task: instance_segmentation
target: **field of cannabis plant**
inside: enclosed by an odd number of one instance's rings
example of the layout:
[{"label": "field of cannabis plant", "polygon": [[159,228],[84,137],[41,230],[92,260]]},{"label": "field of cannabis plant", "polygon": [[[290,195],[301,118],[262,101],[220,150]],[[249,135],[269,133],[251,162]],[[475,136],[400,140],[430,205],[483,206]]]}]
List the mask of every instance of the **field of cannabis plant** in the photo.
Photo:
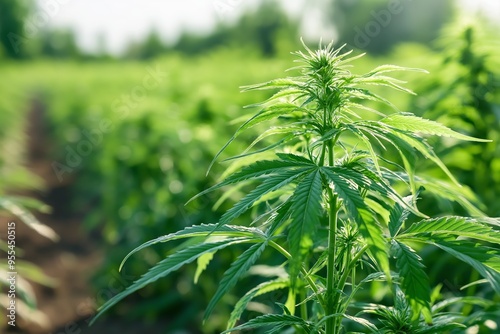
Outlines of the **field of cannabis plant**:
[{"label": "field of cannabis plant", "polygon": [[[266,333],[294,332],[335,334],[346,332],[397,333],[441,333],[483,325],[498,318],[498,308],[492,299],[463,295],[447,300],[439,296],[440,285],[429,280],[428,270],[418,252],[425,245],[432,246],[466,263],[481,275],[482,279],[470,282],[468,286],[483,285],[494,293],[500,293],[500,243],[499,220],[482,216],[475,217],[438,215],[429,217],[417,207],[420,194],[427,191],[449,196],[445,186],[424,187],[431,182],[415,172],[420,159],[432,161],[459,190],[458,182],[427,141],[428,136],[446,137],[462,141],[489,142],[453,130],[437,122],[401,111],[386,98],[370,90],[370,86],[384,86],[406,93],[414,93],[402,86],[403,82],[389,76],[390,72],[423,70],[390,65],[381,65],[364,74],[353,74],[350,69],[361,55],[351,57],[351,52],[328,45],[315,51],[308,49],[295,53],[299,65],[293,68],[297,75],[243,87],[244,91],[273,90],[274,94],[263,102],[252,104],[258,111],[245,121],[215,157],[214,161],[247,130],[262,123],[270,124],[244,151],[225,159],[232,161],[222,181],[196,195],[192,202],[213,191],[241,191],[245,194],[214,223],[195,225],[151,240],[134,249],[123,260],[154,244],[188,239],[125,290],[107,301],[100,309],[100,315],[129,295],[193,262],[197,262],[196,280],[222,249],[239,245],[248,245],[222,276],[205,312],[205,322],[209,320],[218,303],[253,269],[264,252],[271,252],[282,258],[282,262],[253,272],[266,278],[261,283],[250,288],[234,305],[224,333],[261,329]],[[278,305],[281,310],[240,321],[255,297],[277,290],[286,290],[285,297]],[[383,303],[375,298],[360,298],[361,292],[376,283],[385,292]],[[385,107],[371,107],[366,101],[374,101]],[[469,312],[456,312],[457,308],[468,308]],[[392,148],[398,155],[385,155]],[[249,210],[252,215],[241,218]]]},{"label": "field of cannabis plant", "polygon": [[[97,61],[36,59],[28,62],[0,62],[0,145],[0,206],[21,215],[29,226],[37,226],[36,209],[48,212],[48,203],[63,226],[58,245],[64,252],[97,254],[99,266],[88,274],[92,296],[79,326],[88,334],[112,321],[132,329],[134,323],[152,324],[166,333],[182,332],[210,334],[224,332],[281,333],[498,333],[500,314],[500,285],[499,220],[498,198],[500,191],[500,73],[496,47],[479,28],[473,26],[454,29],[433,47],[407,43],[380,57],[330,45],[266,57],[235,47],[222,48],[202,54],[186,56],[172,52],[147,61],[101,59]],[[50,278],[29,263],[20,263],[22,286],[32,280],[46,285],[37,289],[53,297],[65,283]],[[34,312],[48,301],[23,288],[20,302]],[[44,203],[25,197],[28,192],[44,199]],[[88,273],[78,257],[76,267]],[[0,248],[8,254],[8,245],[0,241]],[[81,304],[64,307],[76,312]],[[33,166],[33,159],[44,162]]]}]

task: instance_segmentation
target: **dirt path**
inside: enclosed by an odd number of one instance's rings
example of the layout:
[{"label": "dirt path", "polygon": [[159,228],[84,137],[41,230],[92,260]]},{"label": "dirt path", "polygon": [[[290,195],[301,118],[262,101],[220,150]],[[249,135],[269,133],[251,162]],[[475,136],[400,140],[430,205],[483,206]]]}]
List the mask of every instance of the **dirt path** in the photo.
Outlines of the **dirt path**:
[{"label": "dirt path", "polygon": [[[52,147],[45,126],[45,108],[36,98],[32,103],[27,126],[27,168],[44,181],[44,190],[27,192],[22,194],[38,199],[52,208],[51,214],[35,214],[40,221],[54,229],[61,239],[55,243],[39,235],[16,219],[16,243],[24,252],[22,258],[35,264],[47,275],[54,279],[55,285],[51,287],[33,284],[41,316],[35,315],[29,320],[16,318],[19,325],[15,328],[9,327],[6,333],[43,334],[136,334],[141,333],[164,334],[169,322],[167,318],[151,323],[121,319],[103,319],[91,327],[87,326],[89,321],[95,313],[98,292],[93,291],[89,282],[103,259],[103,253],[100,249],[101,238],[97,235],[91,236],[82,225],[84,216],[73,213],[69,205],[72,199],[73,183],[72,178],[66,178],[61,183],[52,169],[52,165],[50,148]],[[168,334],[193,334],[197,331],[169,331]],[[0,216],[0,221],[7,219]]]},{"label": "dirt path", "polygon": [[[72,324],[94,312],[92,292],[88,282],[95,269],[99,266],[102,256],[97,245],[82,228],[82,217],[75,216],[68,208],[71,197],[71,180],[61,184],[52,170],[51,162],[48,158],[50,145],[44,126],[44,109],[42,104],[36,100],[32,104],[27,127],[27,168],[44,181],[45,191],[34,191],[24,194],[36,198],[52,207],[52,214],[36,214],[38,219],[56,231],[60,238],[59,242],[55,243],[39,235],[28,228],[17,219],[16,230],[17,243],[23,250],[23,258],[37,265],[47,275],[55,280],[55,285],[51,288],[34,283],[34,288],[37,298],[38,308],[44,317],[33,316],[30,323],[24,319],[18,319],[18,326],[17,331],[8,330],[13,333],[41,334],[56,333],[81,333],[73,328]],[[62,332],[57,329],[67,327]],[[19,331],[20,326],[25,329]]]}]

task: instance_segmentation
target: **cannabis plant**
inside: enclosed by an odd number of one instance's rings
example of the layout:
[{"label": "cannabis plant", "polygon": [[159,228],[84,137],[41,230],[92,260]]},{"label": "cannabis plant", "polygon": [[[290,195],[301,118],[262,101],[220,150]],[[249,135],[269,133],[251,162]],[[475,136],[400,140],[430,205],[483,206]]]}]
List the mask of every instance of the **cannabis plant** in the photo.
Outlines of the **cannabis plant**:
[{"label": "cannabis plant", "polygon": [[[242,124],[221,152],[242,132],[265,122],[272,124],[241,154],[228,159],[236,161],[223,180],[195,197],[219,190],[243,190],[258,184],[214,223],[198,225],[146,242],[129,253],[124,261],[137,252],[154,244],[189,239],[125,290],[104,303],[98,316],[127,296],[189,263],[197,261],[199,275],[218,251],[236,245],[248,246],[227,269],[206,309],[205,320],[209,318],[217,305],[255,265],[265,250],[275,252],[283,260],[280,269],[286,273],[278,274],[251,288],[236,302],[224,333],[246,330],[263,330],[267,333],[341,333],[351,328],[380,333],[437,333],[463,326],[464,315],[449,312],[431,298],[431,285],[421,258],[417,253],[422,245],[432,245],[470,265],[484,277],[478,284],[489,283],[496,293],[500,292],[500,252],[496,247],[500,242],[497,220],[454,216],[428,217],[418,210],[416,203],[425,180],[415,174],[417,158],[422,156],[436,164],[452,181],[457,182],[424,138],[428,135],[451,137],[458,140],[485,141],[458,133],[436,122],[398,111],[387,99],[368,89],[372,85],[383,86],[407,93],[413,93],[400,85],[404,83],[389,76],[388,72],[422,70],[383,65],[359,76],[350,71],[350,63],[363,55],[351,57],[330,45],[315,51],[295,52],[299,66],[293,68],[299,75],[245,87],[243,91],[274,90],[274,95],[265,101],[254,105],[259,110]],[[285,290],[280,313],[263,315],[242,323],[241,319],[246,309],[255,298],[278,290]],[[383,283],[395,301],[394,305],[362,303],[358,297],[372,282]],[[400,158],[389,160],[383,155],[388,149],[397,152]],[[455,302],[485,305],[478,302],[460,299]],[[435,186],[430,188],[435,192],[446,191]]]}]

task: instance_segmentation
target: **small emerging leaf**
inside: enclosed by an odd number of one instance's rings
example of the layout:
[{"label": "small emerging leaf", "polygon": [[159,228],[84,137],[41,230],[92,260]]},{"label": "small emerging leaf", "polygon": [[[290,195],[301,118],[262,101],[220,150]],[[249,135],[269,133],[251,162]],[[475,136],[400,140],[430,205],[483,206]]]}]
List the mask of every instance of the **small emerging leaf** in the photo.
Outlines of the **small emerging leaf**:
[{"label": "small emerging leaf", "polygon": [[200,276],[207,267],[208,265],[211,261],[212,260],[215,253],[206,253],[198,258],[197,261],[197,268],[194,277],[194,283],[197,284]]}]

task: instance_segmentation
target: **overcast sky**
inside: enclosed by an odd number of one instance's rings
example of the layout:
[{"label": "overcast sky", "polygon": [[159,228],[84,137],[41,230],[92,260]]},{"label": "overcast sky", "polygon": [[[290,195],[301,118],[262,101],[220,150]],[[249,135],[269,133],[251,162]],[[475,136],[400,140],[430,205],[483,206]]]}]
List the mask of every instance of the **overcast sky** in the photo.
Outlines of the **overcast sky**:
[{"label": "overcast sky", "polygon": [[[139,40],[153,28],[157,28],[168,42],[176,39],[181,31],[188,29],[194,31],[206,31],[212,29],[218,21],[232,21],[247,9],[258,5],[263,0],[37,0],[38,4],[49,16],[47,21],[38,21],[37,27],[44,25],[62,27],[69,27],[75,31],[79,44],[86,50],[96,50],[98,43],[98,35],[104,36],[108,51],[117,52],[122,51],[130,40]],[[280,0],[290,14],[297,16],[307,13],[308,17],[305,35],[312,34],[313,31],[321,31],[316,35],[322,35],[320,21],[321,13],[318,9],[314,10],[315,5],[325,0]],[[474,11],[481,7],[487,8],[486,13],[500,21],[500,0],[460,0],[469,11]],[[331,36],[321,36],[328,40]]]}]

